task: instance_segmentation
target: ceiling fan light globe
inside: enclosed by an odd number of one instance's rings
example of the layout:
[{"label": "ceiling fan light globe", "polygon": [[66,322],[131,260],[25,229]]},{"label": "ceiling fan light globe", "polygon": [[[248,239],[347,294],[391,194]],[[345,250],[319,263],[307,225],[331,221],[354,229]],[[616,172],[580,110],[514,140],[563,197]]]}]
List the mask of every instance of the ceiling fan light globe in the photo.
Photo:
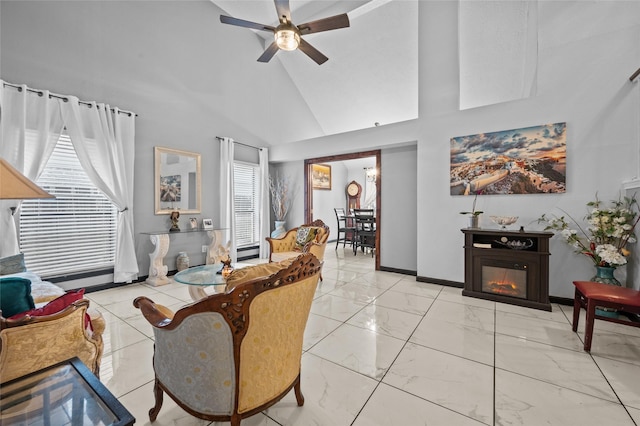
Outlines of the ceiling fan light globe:
[{"label": "ceiling fan light globe", "polygon": [[292,51],[297,49],[300,43],[300,35],[295,30],[291,29],[280,29],[274,33],[275,42],[280,49],[287,51]]}]

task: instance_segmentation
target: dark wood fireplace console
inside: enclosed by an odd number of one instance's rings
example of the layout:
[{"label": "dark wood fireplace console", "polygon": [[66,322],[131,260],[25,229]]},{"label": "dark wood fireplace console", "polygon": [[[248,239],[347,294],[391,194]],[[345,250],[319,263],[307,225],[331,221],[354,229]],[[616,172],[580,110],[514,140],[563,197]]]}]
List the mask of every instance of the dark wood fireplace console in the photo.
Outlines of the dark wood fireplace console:
[{"label": "dark wood fireplace console", "polygon": [[461,230],[464,234],[465,268],[465,278],[463,295],[544,310],[551,311],[551,305],[549,301],[549,240],[553,233],[545,232],[517,231],[494,229],[465,228]]}]

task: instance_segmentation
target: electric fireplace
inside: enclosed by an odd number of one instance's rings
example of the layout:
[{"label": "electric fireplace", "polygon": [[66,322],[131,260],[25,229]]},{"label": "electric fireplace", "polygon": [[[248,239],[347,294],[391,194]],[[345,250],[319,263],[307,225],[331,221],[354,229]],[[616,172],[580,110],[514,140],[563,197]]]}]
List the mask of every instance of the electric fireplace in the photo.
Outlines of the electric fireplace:
[{"label": "electric fireplace", "polygon": [[545,232],[531,232],[467,228],[462,230],[465,235],[465,281],[462,295],[550,311],[551,307],[548,292],[548,276],[549,238],[554,234]]}]

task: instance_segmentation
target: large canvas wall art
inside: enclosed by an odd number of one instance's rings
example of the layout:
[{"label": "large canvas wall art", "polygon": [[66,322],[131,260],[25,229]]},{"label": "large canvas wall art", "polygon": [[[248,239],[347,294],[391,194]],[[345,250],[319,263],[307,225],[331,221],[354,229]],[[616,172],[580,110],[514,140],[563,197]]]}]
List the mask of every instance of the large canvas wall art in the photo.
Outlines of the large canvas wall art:
[{"label": "large canvas wall art", "polygon": [[450,195],[502,194],[566,193],[566,122],[516,129],[451,138],[450,163]]}]

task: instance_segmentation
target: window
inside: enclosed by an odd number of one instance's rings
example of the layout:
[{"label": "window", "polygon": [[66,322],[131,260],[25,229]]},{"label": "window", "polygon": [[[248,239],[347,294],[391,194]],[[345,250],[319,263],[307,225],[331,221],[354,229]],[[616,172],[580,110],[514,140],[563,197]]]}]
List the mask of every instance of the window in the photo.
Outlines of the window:
[{"label": "window", "polygon": [[68,136],[62,134],[43,172],[36,183],[51,194],[55,195],[56,199],[26,200],[22,203],[20,218],[20,247],[25,256],[25,262],[29,270],[46,277],[83,272],[113,267],[115,258],[117,218],[117,208],[91,182],[79,163],[76,153]]},{"label": "window", "polygon": [[236,246],[239,248],[259,245],[260,238],[259,231],[260,203],[259,197],[260,191],[260,177],[258,165],[236,161],[234,164],[234,178],[236,237]]}]

